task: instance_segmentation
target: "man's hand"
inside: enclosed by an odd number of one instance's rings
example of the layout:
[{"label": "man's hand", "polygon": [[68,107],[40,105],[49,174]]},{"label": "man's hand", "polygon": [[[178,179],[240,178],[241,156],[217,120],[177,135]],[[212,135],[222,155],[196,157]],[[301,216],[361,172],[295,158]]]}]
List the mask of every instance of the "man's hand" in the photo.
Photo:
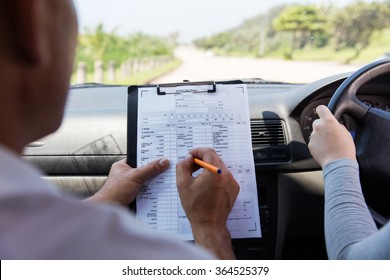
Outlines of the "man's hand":
[{"label": "man's hand", "polygon": [[[186,159],[178,163],[176,167],[177,185],[179,194],[183,208],[191,224],[195,242],[209,249],[222,259],[231,259],[235,257],[231,246],[231,240],[230,233],[227,228],[226,223],[228,217],[234,204],[239,192],[239,185],[218,155],[212,149],[206,148],[199,148],[191,151],[189,155]],[[201,174],[194,178],[191,174],[200,168],[193,160],[194,156],[206,162],[214,165],[218,167],[222,170],[222,174],[216,174],[206,169]]]},{"label": "man's hand", "polygon": [[169,165],[169,160],[165,158],[153,161],[144,166],[137,168],[133,168],[128,165],[127,164],[125,159],[117,162],[112,165],[110,172],[106,181],[102,188],[93,196],[87,199],[87,200],[95,202],[111,203],[115,203],[127,206],[135,199],[138,194],[143,183],[148,180],[168,169]]},{"label": "man's hand", "polygon": [[354,143],[350,132],[342,125],[337,121],[327,107],[323,105],[317,107],[316,111],[320,118],[313,122],[313,129],[308,146],[313,157],[321,166],[323,168],[329,163],[336,160],[344,158],[356,160],[356,155]]}]

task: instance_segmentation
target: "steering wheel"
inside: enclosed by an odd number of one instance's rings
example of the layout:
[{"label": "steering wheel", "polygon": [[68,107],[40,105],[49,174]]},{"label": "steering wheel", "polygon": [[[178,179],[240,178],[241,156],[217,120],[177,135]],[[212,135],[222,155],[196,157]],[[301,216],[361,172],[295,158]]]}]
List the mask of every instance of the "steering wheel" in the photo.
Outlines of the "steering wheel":
[{"label": "steering wheel", "polygon": [[388,219],[390,216],[390,113],[382,110],[370,107],[357,99],[356,94],[359,89],[369,82],[381,76],[390,75],[390,59],[384,59],[365,66],[354,73],[340,85],[333,95],[327,107],[339,121],[343,114],[347,114],[359,123],[361,127],[361,131],[355,139],[356,153],[360,171],[360,177],[362,188],[367,204],[375,211]]}]

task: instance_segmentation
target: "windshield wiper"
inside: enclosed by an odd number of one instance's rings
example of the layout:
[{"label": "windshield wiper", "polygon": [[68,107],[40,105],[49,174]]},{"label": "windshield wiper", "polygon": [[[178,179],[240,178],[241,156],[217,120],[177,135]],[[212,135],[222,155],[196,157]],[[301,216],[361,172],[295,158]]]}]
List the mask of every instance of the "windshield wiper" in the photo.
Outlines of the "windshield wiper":
[{"label": "windshield wiper", "polygon": [[86,88],[103,87],[122,87],[125,85],[110,84],[92,83],[82,83],[80,84],[70,84],[69,88],[71,89],[80,88]]},{"label": "windshield wiper", "polygon": [[[293,84],[291,83],[283,82],[279,81],[275,81],[265,80],[261,78],[246,78],[241,80],[247,84]],[[293,83],[296,84],[301,84],[299,83]]]}]

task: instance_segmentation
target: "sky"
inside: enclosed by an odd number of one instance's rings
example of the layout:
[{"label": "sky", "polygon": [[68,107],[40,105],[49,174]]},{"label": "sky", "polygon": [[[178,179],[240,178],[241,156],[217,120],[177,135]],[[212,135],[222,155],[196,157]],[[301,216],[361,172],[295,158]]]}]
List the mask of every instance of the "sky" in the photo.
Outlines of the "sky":
[{"label": "sky", "polygon": [[214,34],[237,26],[244,21],[244,20],[266,12],[273,7],[285,3],[298,3],[307,4],[311,3],[322,4],[332,3],[336,5],[344,5],[355,0],[235,0],[193,0],[189,1],[185,0],[74,0],[79,19],[79,31],[83,32],[86,27],[94,27],[103,22],[106,31],[111,31],[115,30],[116,34],[123,35],[132,34],[138,32],[142,32],[151,35],[166,36],[175,32],[179,32],[179,41],[184,42],[189,42],[197,38]]}]

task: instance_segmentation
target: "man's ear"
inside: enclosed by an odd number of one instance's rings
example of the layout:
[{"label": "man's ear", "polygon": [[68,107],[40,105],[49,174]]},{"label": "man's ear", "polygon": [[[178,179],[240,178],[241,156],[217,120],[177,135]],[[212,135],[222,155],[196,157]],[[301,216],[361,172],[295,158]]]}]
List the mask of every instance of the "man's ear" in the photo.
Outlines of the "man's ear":
[{"label": "man's ear", "polygon": [[48,50],[47,29],[45,24],[47,13],[45,5],[47,0],[12,0],[7,3],[9,8],[7,12],[10,26],[9,26],[11,42],[10,42],[16,55],[25,62],[31,64],[39,64],[44,63],[48,57]]}]

